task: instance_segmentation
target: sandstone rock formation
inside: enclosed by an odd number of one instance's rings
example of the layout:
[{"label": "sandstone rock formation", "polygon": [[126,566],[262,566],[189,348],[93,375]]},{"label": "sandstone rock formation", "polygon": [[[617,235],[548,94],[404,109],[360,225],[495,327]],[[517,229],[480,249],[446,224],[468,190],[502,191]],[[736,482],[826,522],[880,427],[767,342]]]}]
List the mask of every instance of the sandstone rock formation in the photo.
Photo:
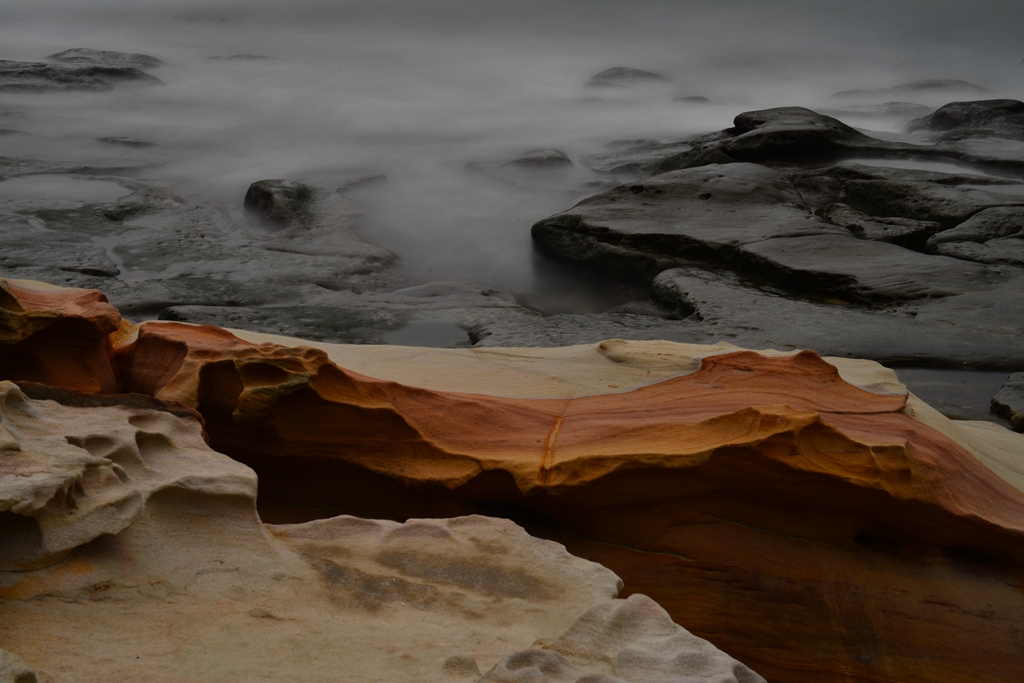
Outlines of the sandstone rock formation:
[{"label": "sandstone rock formation", "polygon": [[508,655],[480,680],[484,683],[515,683],[525,680],[556,682],[600,681],[610,683],[629,681],[724,681],[730,683],[759,683],[765,680],[745,666],[675,624],[664,610],[646,596],[635,594],[626,599],[611,601],[594,606],[560,637],[535,648]]},{"label": "sandstone rock formation", "polygon": [[[0,484],[0,642],[19,656],[0,649],[0,677],[5,681],[75,681],[185,679],[212,681],[270,678],[287,682],[342,675],[345,681],[420,681],[492,667],[509,652],[526,648],[539,639],[559,644],[605,614],[597,634],[606,650],[656,655],[674,651],[699,654],[707,672],[748,671],[745,667],[708,644],[685,634],[648,600],[614,601],[622,582],[610,570],[570,555],[556,543],[532,538],[510,521],[483,517],[393,522],[342,516],[301,524],[263,526],[255,514],[256,478],[251,470],[207,448],[196,417],[124,395],[95,399],[63,390],[48,390],[52,400],[30,399],[11,382],[0,383],[0,412],[5,428]],[[608,621],[607,610],[643,612],[631,629]]]},{"label": "sandstone rock formation", "polygon": [[111,393],[117,391],[118,383],[111,360],[112,352],[110,336],[121,328],[121,315],[99,291],[65,289],[36,282],[9,280],[0,280],[0,379],[30,381],[92,393]]},{"label": "sandstone rock formation", "polygon": [[[254,468],[260,476],[260,508],[265,520],[291,523],[344,513],[403,519],[487,513],[510,517],[623,575],[627,593],[648,593],[690,632],[715,644],[772,680],[1011,681],[1024,671],[1012,645],[1023,616],[1021,536],[1024,532],[1024,441],[1000,427],[951,422],[905,392],[892,373],[868,362],[691,345],[618,342],[555,350],[411,350],[394,347],[296,346],[296,340],[165,322],[148,322],[120,334],[113,346],[120,391],[153,396],[162,421],[190,421],[181,403],[200,412],[212,447]],[[554,681],[602,675],[637,681],[682,674],[667,668],[673,646],[599,647],[647,667],[640,674],[606,661],[580,659],[548,638],[533,651],[511,657],[489,674],[498,678],[536,666]],[[334,586],[365,586],[374,602],[428,600],[422,589],[362,578],[379,570],[361,564],[340,572],[317,560],[312,568]],[[171,436],[141,438],[137,426],[111,442],[69,432],[59,448],[83,448],[98,459],[114,452],[166,458]],[[293,551],[337,563],[341,555],[323,550],[340,521],[320,521],[274,531]],[[421,579],[460,576],[462,570],[375,550],[373,562]],[[454,675],[473,674],[464,652],[446,652],[430,665]],[[102,534],[131,519],[121,538],[150,516],[130,512],[85,526]],[[149,510],[158,496],[146,476],[135,478],[125,468],[141,508]],[[475,660],[483,672],[533,640]],[[21,561],[29,565],[67,550],[54,541]],[[61,485],[47,482],[18,500],[38,500]],[[2,642],[38,669],[34,653],[7,639]],[[530,592],[535,584],[516,579],[511,590]],[[357,522],[379,539],[381,523]],[[48,531],[51,511],[31,523]],[[103,491],[123,490],[108,476]],[[257,606],[261,619],[275,609]]]},{"label": "sandstone rock formation", "polygon": [[109,90],[119,85],[153,85],[163,83],[159,79],[136,68],[128,66],[112,66],[100,64],[57,64],[0,60],[0,91],[18,91]]},{"label": "sandstone rock formation", "polygon": [[[699,370],[690,371],[707,349],[666,345],[631,356],[631,346],[611,344],[593,357],[646,369],[628,382],[609,377],[605,391],[587,396],[565,385],[531,391],[530,375],[489,385],[459,370],[458,355],[444,355],[445,380],[415,380],[419,387],[370,377],[332,365],[324,351],[242,343],[223,331],[150,322],[124,338],[119,353],[134,390],[194,406],[203,414],[214,447],[253,466],[261,475],[267,516],[346,510],[381,516],[454,515],[498,509],[528,521],[537,512],[550,521],[537,526],[578,553],[615,568],[628,585],[659,600],[678,621],[775,680],[811,680],[929,680],[972,681],[978,670],[993,680],[1011,680],[1023,666],[1011,653],[1012,632],[994,624],[1020,622],[1024,601],[1003,577],[1019,576],[1024,514],[1019,442],[999,445],[984,431],[966,433],[922,404],[895,392],[883,372],[853,365],[846,375],[880,394],[856,388],[813,354],[774,357],[742,352],[704,357]],[[925,644],[928,631],[949,645],[939,654]],[[741,622],[752,625],[736,635],[727,624]],[[986,605],[984,614],[972,610],[978,599]]]}]

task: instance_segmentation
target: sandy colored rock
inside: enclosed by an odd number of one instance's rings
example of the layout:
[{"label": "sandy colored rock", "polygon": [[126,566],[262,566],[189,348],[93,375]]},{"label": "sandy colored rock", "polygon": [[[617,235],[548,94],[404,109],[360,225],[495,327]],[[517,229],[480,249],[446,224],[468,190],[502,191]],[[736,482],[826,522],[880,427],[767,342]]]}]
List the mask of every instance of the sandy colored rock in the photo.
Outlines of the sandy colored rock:
[{"label": "sandy colored rock", "polygon": [[[250,464],[262,475],[261,509],[268,518],[303,519],[342,509],[401,518],[500,510],[624,576],[627,591],[650,594],[678,622],[772,680],[798,680],[1013,681],[1024,669],[1012,646],[1024,609],[1020,592],[1024,506],[1021,438],[1001,428],[982,429],[951,422],[904,392],[891,373],[872,363],[825,362],[812,354],[764,355],[721,347],[613,342],[576,350],[417,350],[408,361],[396,360],[410,351],[332,347],[292,349],[233,340],[225,331],[165,323],[139,325],[118,350],[134,378],[150,377],[144,391],[199,407],[216,448]],[[386,380],[335,366],[328,355],[365,359],[359,369],[382,371]],[[166,377],[140,369],[179,367]],[[567,680],[584,670],[568,661]]]},{"label": "sandy colored rock", "polygon": [[[74,548],[63,560],[33,569],[9,571],[12,510],[3,512],[0,582],[0,642],[21,659],[3,655],[0,665],[13,671],[35,670],[44,681],[76,683],[111,680],[224,681],[250,680],[303,681],[336,677],[341,670],[345,681],[422,681],[462,675],[474,665],[486,671],[507,654],[559,636],[592,606],[615,598],[622,583],[610,570],[568,554],[560,544],[532,538],[509,520],[477,516],[398,522],[341,516],[301,524],[263,525],[256,514],[256,478],[252,471],[205,446],[197,419],[137,405],[131,397],[94,399],[64,391],[64,403],[26,398],[7,382],[3,422],[51,436],[32,453],[39,465],[61,466],[67,459],[60,443],[109,468],[122,467],[120,484],[135,491],[136,513],[122,529],[112,528]],[[0,472],[0,491],[5,495],[20,477],[5,467]],[[80,512],[97,490],[87,484],[77,496]],[[65,508],[63,516],[71,525],[79,512]]]},{"label": "sandy colored rock", "polygon": [[505,658],[481,680],[488,682],[515,683],[522,680],[555,681],[656,681],[687,683],[691,681],[720,681],[724,683],[765,683],[763,678],[710,644],[675,624],[664,610],[648,597],[636,594],[624,600],[613,600],[594,606],[560,637],[530,650],[514,653]]},{"label": "sandy colored rock", "polygon": [[100,291],[62,288],[36,282],[0,279],[0,379],[33,381],[93,393],[116,391],[117,381],[110,358],[112,353],[109,337],[120,329],[122,320],[119,313]]}]

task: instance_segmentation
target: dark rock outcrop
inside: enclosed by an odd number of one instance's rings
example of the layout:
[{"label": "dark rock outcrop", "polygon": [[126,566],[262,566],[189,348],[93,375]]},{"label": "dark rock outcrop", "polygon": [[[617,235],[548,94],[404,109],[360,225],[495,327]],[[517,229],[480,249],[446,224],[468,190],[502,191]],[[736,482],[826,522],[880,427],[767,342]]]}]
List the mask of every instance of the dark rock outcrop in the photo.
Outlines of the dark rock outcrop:
[{"label": "dark rock outcrop", "polygon": [[139,53],[128,53],[113,51],[96,50],[85,48],[76,48],[62,51],[48,56],[47,59],[66,64],[84,64],[120,67],[133,67],[139,69],[146,69],[160,66],[163,62],[155,57]]},{"label": "dark rock outcrop", "polygon": [[1024,139],[1024,102],[1010,99],[1000,99],[949,103],[931,114],[908,122],[907,131],[925,131],[939,133],[942,140],[957,140],[975,137],[1003,137],[1019,140]]},{"label": "dark rock outcrop", "polygon": [[1011,375],[992,399],[992,407],[993,411],[1009,419],[1012,426],[1019,432],[1024,432],[1024,373],[1016,373]]},{"label": "dark rock outcrop", "polygon": [[626,88],[648,83],[667,82],[667,78],[658,74],[638,69],[626,67],[613,67],[594,75],[584,86],[590,88]]},{"label": "dark rock outcrop", "polygon": [[513,160],[504,163],[505,166],[511,166],[529,169],[545,169],[568,168],[573,167],[572,161],[564,152],[554,149],[545,149],[541,148],[528,151],[521,156]]},{"label": "dark rock outcrop", "polygon": [[109,90],[120,85],[152,85],[163,84],[159,79],[134,67],[90,64],[86,65],[41,63],[0,60],[0,91],[13,91],[36,92],[72,90]]}]

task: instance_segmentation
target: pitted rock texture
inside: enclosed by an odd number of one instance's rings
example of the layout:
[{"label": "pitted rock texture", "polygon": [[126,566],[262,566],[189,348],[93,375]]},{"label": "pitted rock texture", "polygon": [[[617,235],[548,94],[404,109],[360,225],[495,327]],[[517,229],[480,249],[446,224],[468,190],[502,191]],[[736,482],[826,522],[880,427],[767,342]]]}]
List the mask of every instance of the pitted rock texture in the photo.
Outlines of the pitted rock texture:
[{"label": "pitted rock texture", "polygon": [[[256,514],[256,476],[250,469],[206,447],[197,417],[128,396],[93,397],[34,385],[32,392],[49,392],[61,401],[30,399],[9,382],[3,383],[2,420],[8,430],[0,459],[0,500],[31,502],[0,512],[0,643],[0,674],[20,683],[39,679],[56,683],[88,683],[111,680],[297,681],[342,676],[347,681],[419,681],[492,668],[505,654],[556,639],[590,608],[614,599],[623,583],[610,570],[568,554],[560,544],[533,538],[508,520],[477,516],[397,522],[342,516],[299,524],[263,525]],[[39,566],[16,552],[41,547],[60,552]],[[622,640],[618,649],[660,645],[653,633],[651,641]],[[89,475],[88,468],[117,476]]]},{"label": "pitted rock texture", "polygon": [[[853,364],[841,372],[810,353],[776,356],[698,347],[606,343],[588,364],[561,370],[576,378],[609,364],[628,366],[589,396],[570,383],[534,384],[537,370],[571,360],[564,354],[537,366],[547,352],[535,350],[530,372],[482,383],[457,368],[472,351],[421,352],[417,364],[436,358],[411,386],[396,380],[412,366],[383,351],[364,351],[379,361],[347,363],[394,378],[387,381],[337,367],[328,359],[360,358],[360,350],[321,344],[317,350],[235,342],[223,331],[149,322],[124,338],[119,354],[147,384],[134,389],[199,407],[215,446],[260,471],[267,515],[302,516],[340,509],[393,517],[448,516],[498,509],[528,521],[582,556],[599,560],[625,577],[626,589],[652,595],[679,623],[774,680],[1012,681],[1024,670],[1011,644],[1024,615],[1020,543],[1024,530],[1024,442],[1009,431],[961,428],[906,394],[878,366]],[[629,382],[614,377],[629,367],[638,371]],[[928,645],[935,636],[947,645],[939,650]]]},{"label": "pitted rock texture", "polygon": [[74,549],[104,535],[117,534],[134,523],[154,494],[166,495],[176,489],[228,496],[255,496],[256,480],[251,471],[225,458],[211,458],[199,424],[194,419],[188,422],[169,412],[126,405],[97,406],[86,409],[53,401],[29,399],[13,382],[0,382],[0,412],[3,455],[0,464],[0,515],[5,520],[0,537],[0,571],[24,570],[57,562]]},{"label": "pitted rock texture", "polygon": [[691,683],[695,681],[713,681],[725,683],[764,683],[764,679],[739,662],[674,623],[666,612],[648,597],[636,593],[625,600],[614,600],[594,606],[560,637],[537,648],[514,653],[505,658],[481,679],[481,683],[517,683],[526,680],[560,683],[598,682],[609,683],[657,681],[667,683]]}]

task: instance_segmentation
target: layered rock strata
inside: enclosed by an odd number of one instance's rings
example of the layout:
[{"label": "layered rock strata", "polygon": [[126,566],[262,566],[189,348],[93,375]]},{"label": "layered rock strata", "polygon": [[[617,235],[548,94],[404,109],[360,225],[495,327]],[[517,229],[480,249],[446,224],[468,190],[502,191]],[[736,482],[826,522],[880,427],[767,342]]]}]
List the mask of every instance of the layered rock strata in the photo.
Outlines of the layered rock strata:
[{"label": "layered rock strata", "polygon": [[[53,400],[31,399],[11,382],[0,382],[0,416],[5,427],[0,479],[0,642],[18,657],[0,649],[0,675],[18,683],[33,681],[174,680],[298,680],[342,674],[345,681],[441,679],[458,673],[488,671],[509,652],[529,648],[538,638],[558,643],[609,611],[636,610],[637,598],[614,600],[622,582],[609,570],[568,554],[561,545],[532,538],[509,521],[483,517],[393,522],[342,516],[298,525],[264,526],[256,515],[256,476],[250,469],[208,448],[198,419],[120,396],[100,400],[65,390],[50,390]],[[641,632],[599,622],[603,641],[624,652],[662,652],[664,635],[671,635],[677,652],[699,657],[694,665],[678,667],[665,681],[703,680],[755,682],[765,680],[709,644],[677,628],[650,600],[641,603]],[[596,651],[573,660],[586,669],[605,665]]]},{"label": "layered rock strata", "polygon": [[[1024,442],[1005,429],[950,422],[905,392],[891,373],[872,363],[705,346],[617,342],[559,350],[437,351],[379,347],[295,346],[301,342],[188,325],[151,321],[121,332],[112,343],[118,389],[188,406],[202,414],[211,445],[259,472],[264,515],[270,520],[295,521],[346,512],[394,518],[447,517],[483,512],[514,517],[623,575],[629,593],[641,591],[655,598],[675,620],[775,681],[1011,681],[1024,672],[1013,645],[1024,611],[1021,539],[1024,532]],[[23,562],[59,556],[64,546],[43,544],[46,551]],[[564,671],[571,681],[590,670],[569,660]],[[558,657],[542,653],[515,660],[532,662]]]}]

